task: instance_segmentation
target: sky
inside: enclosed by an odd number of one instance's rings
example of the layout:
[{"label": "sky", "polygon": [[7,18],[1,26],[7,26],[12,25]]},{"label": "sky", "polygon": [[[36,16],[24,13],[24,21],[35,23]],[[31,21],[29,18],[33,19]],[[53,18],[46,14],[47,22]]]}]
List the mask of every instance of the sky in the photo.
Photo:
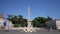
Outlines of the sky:
[{"label": "sky", "polygon": [[0,13],[1,11],[4,15],[4,17],[7,17],[8,14],[15,15],[22,15],[24,16],[22,17],[27,19],[28,13],[28,6],[30,6],[30,18],[31,20],[39,16],[44,17],[50,16],[51,17],[54,19],[60,19],[60,0],[0,0]]}]

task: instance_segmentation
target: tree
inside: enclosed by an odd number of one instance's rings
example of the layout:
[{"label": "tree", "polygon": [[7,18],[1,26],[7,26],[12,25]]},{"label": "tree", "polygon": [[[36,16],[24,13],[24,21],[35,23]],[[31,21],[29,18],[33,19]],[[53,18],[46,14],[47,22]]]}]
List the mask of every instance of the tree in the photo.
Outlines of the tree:
[{"label": "tree", "polygon": [[[23,18],[23,16],[21,15],[15,16],[17,15],[13,16],[15,15],[8,15],[8,18],[7,19],[11,21],[13,22],[11,23],[13,23],[15,27],[27,27],[27,19]],[[48,16],[47,18],[43,17],[37,17],[32,20],[32,23],[33,27],[45,27],[45,23],[48,21],[53,20],[52,18]]]},{"label": "tree", "polygon": [[23,25],[25,27],[27,27],[27,19],[22,19],[24,20]]},{"label": "tree", "polygon": [[53,20],[49,15],[47,18],[48,21]]},{"label": "tree", "polygon": [[22,15],[18,15],[19,18],[23,18],[23,16]]},{"label": "tree", "polygon": [[27,19],[23,18],[23,16],[22,15],[18,15],[19,19],[18,21],[21,26],[22,27],[26,27],[27,25]]},{"label": "tree", "polygon": [[10,15],[9,14],[7,19],[11,21],[12,21],[12,22],[14,25],[14,27],[26,27],[27,25],[27,19],[23,18],[23,16],[21,15],[15,16],[17,15],[14,16]]},{"label": "tree", "polygon": [[16,16],[15,15],[12,19],[12,23],[14,24],[18,23],[18,17]]},{"label": "tree", "polygon": [[6,15],[9,17],[7,18],[10,22],[13,17],[13,15]]},{"label": "tree", "polygon": [[45,27],[45,23],[49,20],[52,20],[52,18],[48,17],[49,18],[41,17],[36,17],[36,18],[32,20],[32,23],[33,27]]}]

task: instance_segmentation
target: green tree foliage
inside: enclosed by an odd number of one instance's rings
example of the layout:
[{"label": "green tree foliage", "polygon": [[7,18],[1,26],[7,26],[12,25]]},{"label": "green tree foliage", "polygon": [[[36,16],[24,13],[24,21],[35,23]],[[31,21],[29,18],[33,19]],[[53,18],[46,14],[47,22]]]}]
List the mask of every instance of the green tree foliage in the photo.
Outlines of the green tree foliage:
[{"label": "green tree foliage", "polygon": [[10,22],[13,17],[13,15],[6,15],[9,17],[7,18]]},{"label": "green tree foliage", "polygon": [[48,21],[53,20],[49,15],[47,18]]},{"label": "green tree foliage", "polygon": [[9,14],[7,19],[11,21],[13,22],[11,23],[13,23],[15,27],[26,27],[27,25],[27,19],[24,19],[22,15],[14,16],[10,15]]},{"label": "green tree foliage", "polygon": [[[13,23],[15,27],[26,27],[27,25],[27,19],[23,18],[23,16],[21,15],[16,16],[12,15],[8,15],[8,19],[7,17],[8,20],[12,21],[12,23]],[[31,21],[33,22],[32,23],[33,27],[45,27],[45,23],[48,21],[53,20],[52,18],[48,16],[47,18],[43,17],[37,17]]]},{"label": "green tree foliage", "polygon": [[52,18],[48,17],[49,18],[41,17],[36,17],[36,18],[32,20],[32,23],[33,27],[45,27],[45,23],[48,21],[52,20]]}]

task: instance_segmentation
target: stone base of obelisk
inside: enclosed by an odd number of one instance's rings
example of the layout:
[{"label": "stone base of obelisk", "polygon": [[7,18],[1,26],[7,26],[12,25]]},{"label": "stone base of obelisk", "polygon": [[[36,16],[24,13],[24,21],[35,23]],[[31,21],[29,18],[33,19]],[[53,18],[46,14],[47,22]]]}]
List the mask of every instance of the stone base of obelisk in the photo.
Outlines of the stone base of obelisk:
[{"label": "stone base of obelisk", "polygon": [[34,29],[34,28],[29,27],[31,28],[27,27],[25,29],[24,27],[24,32],[36,32]]}]

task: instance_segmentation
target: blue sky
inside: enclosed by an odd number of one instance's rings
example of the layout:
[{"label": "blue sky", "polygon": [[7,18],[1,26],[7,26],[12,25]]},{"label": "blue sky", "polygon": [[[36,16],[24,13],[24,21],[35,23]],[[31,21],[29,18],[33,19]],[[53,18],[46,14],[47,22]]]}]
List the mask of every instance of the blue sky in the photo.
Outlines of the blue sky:
[{"label": "blue sky", "polygon": [[30,12],[31,15],[30,16],[31,20],[38,16],[46,17],[49,16],[55,19],[59,19],[58,18],[60,19],[60,0],[0,0],[0,12],[3,12],[5,18],[6,17],[7,17],[8,14],[19,15],[19,14],[23,15],[24,18],[27,18],[28,10],[28,4],[30,7],[31,14]]}]

